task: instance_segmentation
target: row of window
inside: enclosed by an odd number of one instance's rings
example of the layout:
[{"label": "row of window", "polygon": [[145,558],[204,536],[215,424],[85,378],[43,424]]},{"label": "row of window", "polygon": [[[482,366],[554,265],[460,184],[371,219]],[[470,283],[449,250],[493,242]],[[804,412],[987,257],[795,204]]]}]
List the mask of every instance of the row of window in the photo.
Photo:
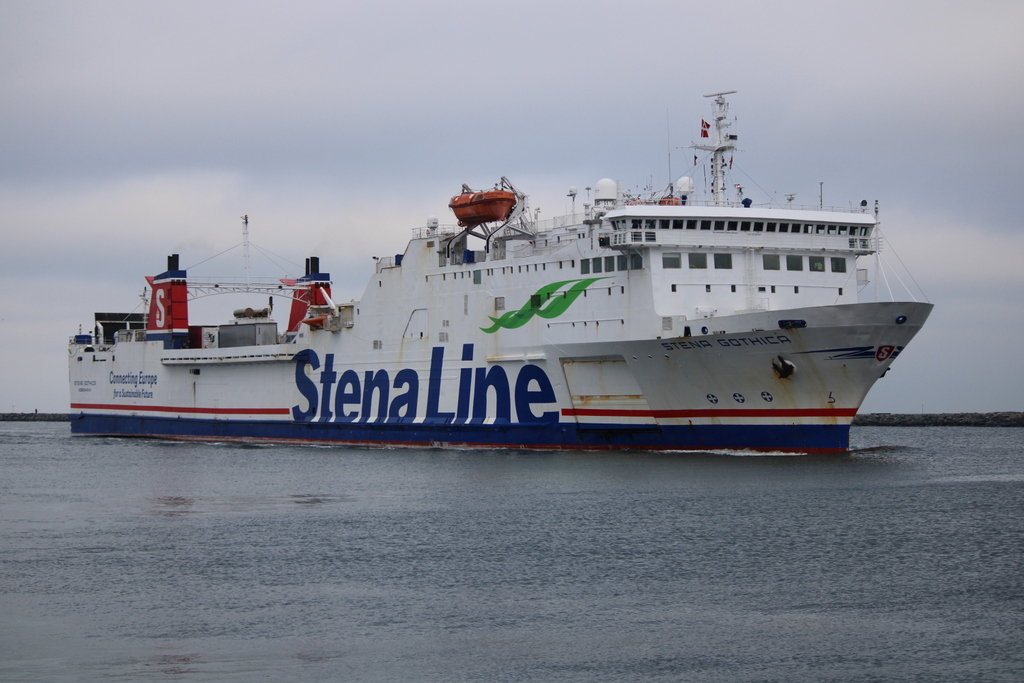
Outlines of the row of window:
[{"label": "row of window", "polygon": [[697,230],[771,232],[805,234],[817,234],[863,236],[870,236],[871,226],[783,222],[698,219],[653,219],[623,218],[612,221],[613,229],[618,230],[686,229]]},{"label": "row of window", "polygon": [[[498,268],[489,268],[481,270],[465,271],[459,271],[444,273],[440,273],[441,280],[446,282],[448,275],[452,275],[452,279],[461,279],[472,277],[474,284],[481,284],[483,275],[493,276],[497,270],[501,274],[508,274],[530,272],[532,266],[532,271],[546,270],[548,263],[543,263],[537,264],[530,264],[514,266],[505,266]],[[557,265],[559,269],[563,268],[564,263],[569,263],[571,268],[575,268],[575,259],[566,261],[558,261]],[[431,277],[437,278],[438,274],[434,274],[425,276],[425,281],[429,282]],[[554,268],[555,262],[550,262]],[[599,268],[598,270],[594,272],[600,272]]]},{"label": "row of window", "polygon": [[[807,270],[814,272],[825,272],[826,257],[818,256],[807,256]],[[781,257],[777,254],[763,254],[763,270],[781,270]],[[790,271],[804,271],[804,257],[799,255],[786,255],[786,269]],[[847,273],[847,260],[843,257],[829,257],[831,272],[838,273]]]},{"label": "row of window", "polygon": [[[682,267],[682,254],[678,252],[662,252],[662,267],[666,269],[678,269]],[[690,269],[708,269],[708,253],[688,253],[688,265]],[[714,253],[713,258],[714,269],[733,269],[732,254],[728,253]],[[763,270],[781,270],[781,256],[777,254],[763,254]],[[786,255],[786,269],[790,271],[804,271],[804,257],[799,255]],[[825,272],[825,257],[817,256],[807,256],[807,270],[814,272]],[[842,273],[847,272],[846,257],[830,257],[831,272]]]},{"label": "row of window", "polygon": [[[765,286],[758,286],[757,291],[760,293],[766,293],[769,287]],[[680,285],[675,284],[671,284],[671,292],[677,292]],[[712,285],[706,283],[705,290],[708,293],[712,292]],[[737,285],[730,285],[732,294],[737,292]],[[770,293],[776,293],[776,285],[770,285]],[[797,294],[799,293],[799,286],[793,286],[793,292]],[[842,296],[844,292],[843,288],[841,286],[838,290],[838,294]]]},{"label": "row of window", "polygon": [[643,258],[641,254],[635,253],[631,254],[620,254],[612,256],[597,257],[590,259],[581,259],[581,266],[580,273],[583,274],[643,269]]}]

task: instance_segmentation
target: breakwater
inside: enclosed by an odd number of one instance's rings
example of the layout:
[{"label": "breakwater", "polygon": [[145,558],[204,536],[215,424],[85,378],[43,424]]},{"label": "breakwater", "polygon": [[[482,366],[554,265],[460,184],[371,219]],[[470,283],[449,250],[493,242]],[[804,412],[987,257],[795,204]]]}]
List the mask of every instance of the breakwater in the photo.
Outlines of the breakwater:
[{"label": "breakwater", "polygon": [[853,421],[854,426],[953,426],[990,427],[1024,427],[1024,412],[993,412],[991,413],[953,413],[931,414],[902,414],[876,413],[858,414]]},{"label": "breakwater", "polygon": [[29,421],[50,422],[65,421],[69,421],[69,417],[67,413],[44,413],[35,412],[31,413],[0,413],[0,421],[18,421],[22,422]]}]

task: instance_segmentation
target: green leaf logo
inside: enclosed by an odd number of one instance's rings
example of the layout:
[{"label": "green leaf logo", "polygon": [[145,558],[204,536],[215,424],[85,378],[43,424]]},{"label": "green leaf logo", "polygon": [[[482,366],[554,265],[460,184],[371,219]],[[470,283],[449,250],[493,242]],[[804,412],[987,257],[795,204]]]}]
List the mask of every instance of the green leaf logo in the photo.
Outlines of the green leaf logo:
[{"label": "green leaf logo", "polygon": [[[489,317],[494,324],[487,328],[479,328],[486,333],[493,333],[502,328],[509,329],[516,329],[526,324],[532,317],[537,316],[547,319],[555,318],[563,314],[580,295],[593,283],[607,277],[596,277],[583,279],[562,281],[549,284],[541,288],[531,296],[529,301],[518,310],[507,312],[499,318]],[[566,285],[571,285],[559,295],[555,294]]]}]

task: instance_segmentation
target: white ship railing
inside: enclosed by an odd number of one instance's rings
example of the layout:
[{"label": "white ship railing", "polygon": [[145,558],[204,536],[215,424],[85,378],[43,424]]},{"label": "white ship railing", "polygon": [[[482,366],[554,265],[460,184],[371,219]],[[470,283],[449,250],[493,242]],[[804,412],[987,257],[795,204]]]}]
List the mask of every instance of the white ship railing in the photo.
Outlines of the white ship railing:
[{"label": "white ship railing", "polygon": [[876,248],[876,239],[872,237],[857,237],[845,235],[790,233],[700,231],[690,230],[660,230],[647,230],[602,231],[599,235],[602,241],[607,237],[607,246],[620,248],[633,246],[728,247],[732,248],[809,249],[854,250],[862,253],[869,253]]}]

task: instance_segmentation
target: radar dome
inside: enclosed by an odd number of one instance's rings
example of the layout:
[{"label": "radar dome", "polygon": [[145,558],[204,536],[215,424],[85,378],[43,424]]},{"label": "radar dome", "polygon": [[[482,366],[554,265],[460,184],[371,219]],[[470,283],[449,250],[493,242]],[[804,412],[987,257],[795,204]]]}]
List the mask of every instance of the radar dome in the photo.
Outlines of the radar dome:
[{"label": "radar dome", "polygon": [[599,202],[604,201],[609,201],[614,202],[617,198],[617,184],[614,180],[607,178],[603,178],[596,183],[595,188],[595,200]]},{"label": "radar dome", "polygon": [[678,194],[685,195],[693,194],[694,190],[694,182],[692,177],[684,176],[678,179],[675,184],[675,189]]}]

